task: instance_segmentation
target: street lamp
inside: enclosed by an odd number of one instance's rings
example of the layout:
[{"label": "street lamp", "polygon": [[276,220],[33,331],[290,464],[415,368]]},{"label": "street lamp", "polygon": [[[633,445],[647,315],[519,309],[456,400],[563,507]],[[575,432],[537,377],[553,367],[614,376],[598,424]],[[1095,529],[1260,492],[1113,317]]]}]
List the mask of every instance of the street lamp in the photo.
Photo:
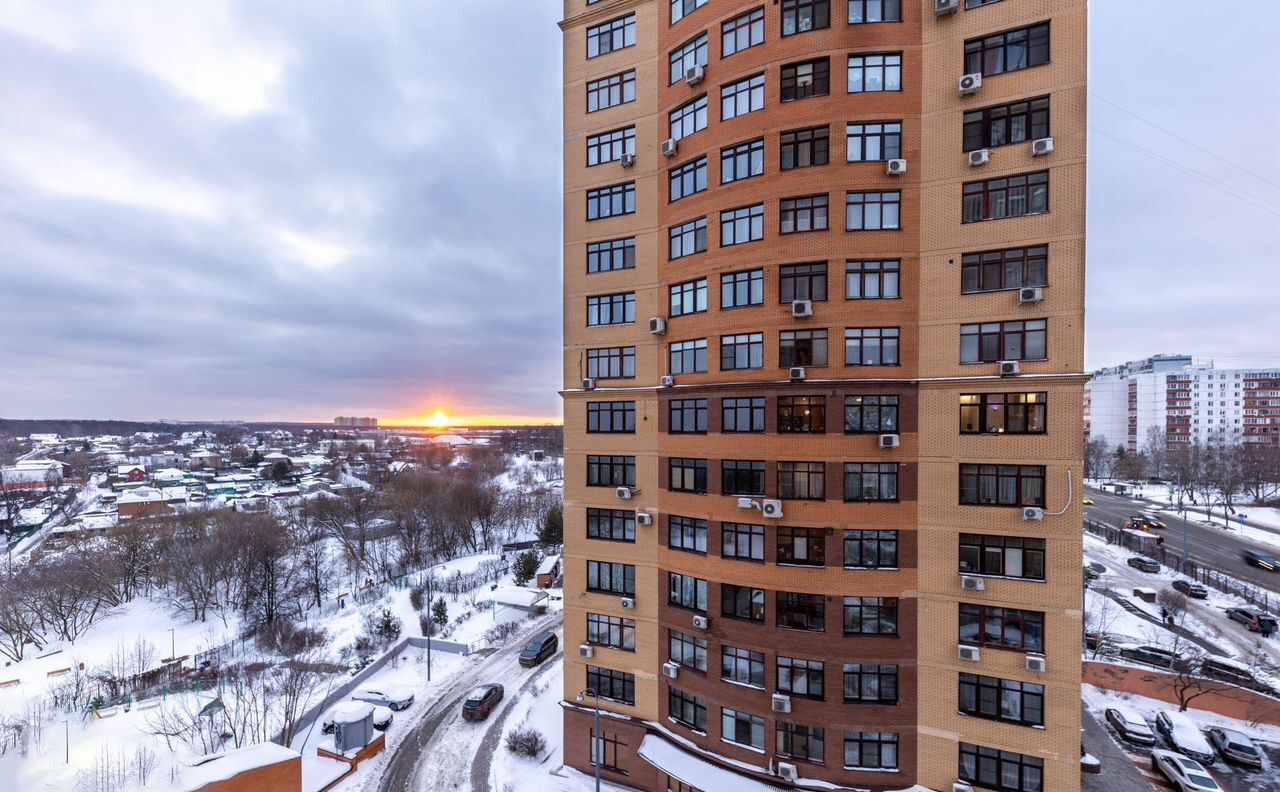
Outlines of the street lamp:
[{"label": "street lamp", "polygon": [[[592,762],[594,766],[595,792],[600,792],[600,769],[603,756],[603,744],[600,731],[600,718],[599,699],[597,691],[592,688],[588,688],[577,695],[577,701],[580,703],[584,702],[585,697],[589,696],[593,699],[594,709],[594,728],[591,742]],[[601,749],[597,749],[597,745],[601,746]]]},{"label": "street lamp", "polygon": [[[427,612],[428,616],[427,637],[427,652],[428,670],[427,681],[431,683],[432,663],[432,649],[431,638],[435,628],[434,615],[432,607],[434,602],[433,588],[435,569],[429,570],[427,581]],[[446,569],[442,564],[440,568],[442,572]]]},{"label": "street lamp", "polygon": [[171,661],[176,660],[176,649],[175,628],[169,628],[168,630],[171,635],[171,652],[170,659]]},{"label": "street lamp", "polygon": [[69,764],[69,719],[63,719],[64,726],[65,742],[65,763]]}]

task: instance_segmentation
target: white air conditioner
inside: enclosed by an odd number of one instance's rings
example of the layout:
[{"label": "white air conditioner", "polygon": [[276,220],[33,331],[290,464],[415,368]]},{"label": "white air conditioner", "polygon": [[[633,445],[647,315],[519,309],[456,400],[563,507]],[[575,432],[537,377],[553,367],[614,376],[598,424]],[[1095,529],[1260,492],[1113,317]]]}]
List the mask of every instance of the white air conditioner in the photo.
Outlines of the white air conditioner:
[{"label": "white air conditioner", "polygon": [[772,712],[787,714],[791,712],[791,700],[789,696],[784,694],[773,694],[771,698]]},{"label": "white air conditioner", "polygon": [[906,173],[908,168],[908,164],[906,159],[891,159],[887,161],[886,169],[887,175],[901,175]]},{"label": "white air conditioner", "polygon": [[705,630],[709,628],[709,617],[700,615],[694,615],[692,618],[692,623],[695,628]]},{"label": "white air conditioner", "polygon": [[1008,377],[1020,374],[1020,361],[999,361],[999,373],[1001,377]]},{"label": "white air conditioner", "polygon": [[935,15],[939,17],[956,13],[959,7],[959,0],[935,0]]},{"label": "white air conditioner", "polygon": [[654,335],[661,335],[665,333],[666,329],[666,320],[660,317],[654,317],[649,320],[649,332]]},{"label": "white air conditioner", "polygon": [[705,73],[704,66],[695,64],[686,69],[684,77],[687,84],[691,86],[698,84],[702,81]]},{"label": "white air conditioner", "polygon": [[678,151],[678,141],[675,139],[667,139],[662,143],[661,150],[663,156],[669,158],[675,156]]},{"label": "white air conditioner", "polygon": [[624,486],[620,486],[615,489],[615,494],[617,498],[625,500],[632,498],[633,492],[632,488]]},{"label": "white air conditioner", "polygon": [[1043,673],[1046,671],[1046,661],[1044,657],[1032,656],[1025,657],[1025,666],[1028,671]]},{"label": "white air conditioner", "polygon": [[679,664],[674,662],[665,662],[662,667],[662,674],[667,677],[674,679],[678,677],[679,671]]},{"label": "white air conditioner", "polygon": [[634,609],[635,605],[634,599],[629,597],[622,597],[620,603],[620,607],[625,610],[629,610]]},{"label": "white air conditioner", "polygon": [[883,449],[898,448],[900,444],[900,435],[893,433],[879,434],[879,447]]},{"label": "white air conditioner", "polygon": [[958,86],[958,93],[962,96],[976,93],[982,86],[982,73],[971,73],[963,76],[959,79]]},{"label": "white air conditioner", "polygon": [[587,391],[594,390],[596,385],[595,380],[591,378],[584,378],[582,381],[582,389]]},{"label": "white air conditioner", "polygon": [[985,581],[981,578],[969,576],[962,576],[962,589],[966,591],[985,591]]},{"label": "white air conditioner", "polygon": [[962,645],[958,647],[958,655],[959,659],[972,662],[980,662],[981,658],[980,648]]},{"label": "white air conditioner", "polygon": [[654,520],[652,515],[646,512],[640,511],[642,512],[637,512],[635,519],[636,524],[642,526],[648,526],[652,525]]},{"label": "white air conditioner", "polygon": [[1054,141],[1052,137],[1048,137],[1037,139],[1032,141],[1031,146],[1031,151],[1033,156],[1041,156],[1049,154],[1054,151]]},{"label": "white air conditioner", "polygon": [[757,507],[755,501],[749,497],[739,497],[737,501],[738,507],[748,509]]},{"label": "white air conditioner", "polygon": [[790,379],[794,381],[803,381],[806,377],[806,369],[803,367],[791,367],[789,370]]},{"label": "white air conditioner", "polygon": [[623,154],[620,158],[620,163],[623,168],[628,168],[634,165],[636,160],[636,154],[628,152]]},{"label": "white air conditioner", "polygon": [[594,654],[594,649],[591,645],[583,644],[579,648],[581,657],[586,658],[592,658]]},{"label": "white air conditioner", "polygon": [[674,376],[669,375],[665,375],[660,378],[660,383],[662,387],[667,388],[674,387],[676,380]]},{"label": "white air conditioner", "polygon": [[985,165],[990,161],[990,153],[988,149],[983,148],[968,152],[968,163],[970,167]]},{"label": "white air conditioner", "polygon": [[1028,521],[1043,521],[1045,514],[1044,508],[1034,507],[1024,507],[1022,510],[1022,519]]},{"label": "white air conditioner", "polygon": [[779,519],[783,517],[783,502],[780,500],[764,500],[762,503],[762,512],[764,517],[772,519]]},{"label": "white air conditioner", "polygon": [[796,765],[789,763],[779,762],[777,766],[777,775],[784,780],[793,781],[797,780],[799,777]]},{"label": "white air conditioner", "polygon": [[791,304],[791,313],[794,318],[812,317],[813,313],[813,305],[811,300],[794,300]]},{"label": "white air conditioner", "polygon": [[1026,287],[1019,289],[1018,299],[1020,303],[1024,304],[1033,303],[1038,303],[1043,301],[1043,287]]}]

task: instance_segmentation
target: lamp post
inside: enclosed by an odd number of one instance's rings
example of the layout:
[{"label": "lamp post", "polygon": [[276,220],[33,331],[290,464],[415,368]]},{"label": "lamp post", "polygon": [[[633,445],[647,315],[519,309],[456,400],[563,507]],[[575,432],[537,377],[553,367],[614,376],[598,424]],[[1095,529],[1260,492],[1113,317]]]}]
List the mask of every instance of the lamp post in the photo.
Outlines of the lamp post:
[{"label": "lamp post", "polygon": [[171,651],[170,660],[176,660],[176,649],[175,628],[168,628],[171,635]]},{"label": "lamp post", "polygon": [[577,701],[581,703],[588,695],[593,699],[594,711],[594,725],[591,743],[592,761],[594,768],[595,792],[600,792],[600,772],[603,750],[597,750],[597,745],[603,746],[600,733],[600,714],[598,694],[594,688],[588,688],[578,694]]},{"label": "lamp post", "polygon": [[65,763],[69,764],[69,719],[63,719],[64,726],[65,744]]},{"label": "lamp post", "polygon": [[[427,610],[428,616],[427,641],[427,656],[428,670],[427,681],[431,683],[432,663],[432,634],[436,626],[434,619],[434,612],[432,607],[434,603],[433,587],[435,570],[431,569],[429,572],[427,582]],[[442,571],[446,568],[442,564],[440,568]]]}]

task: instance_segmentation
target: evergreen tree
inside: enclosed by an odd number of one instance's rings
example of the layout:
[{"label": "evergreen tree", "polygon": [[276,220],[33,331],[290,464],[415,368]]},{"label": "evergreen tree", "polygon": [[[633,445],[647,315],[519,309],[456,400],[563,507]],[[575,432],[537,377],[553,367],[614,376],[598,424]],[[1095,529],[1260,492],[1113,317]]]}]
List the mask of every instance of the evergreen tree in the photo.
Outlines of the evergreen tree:
[{"label": "evergreen tree", "polygon": [[563,541],[563,514],[561,506],[554,506],[547,513],[542,524],[539,529],[538,536],[540,543],[544,546],[560,545]]},{"label": "evergreen tree", "polygon": [[448,613],[446,600],[442,597],[435,600],[431,608],[433,621],[442,628],[448,624]]},{"label": "evergreen tree", "polygon": [[514,566],[513,572],[515,585],[524,586],[535,576],[539,562],[538,555],[532,551],[526,551],[517,556]]}]

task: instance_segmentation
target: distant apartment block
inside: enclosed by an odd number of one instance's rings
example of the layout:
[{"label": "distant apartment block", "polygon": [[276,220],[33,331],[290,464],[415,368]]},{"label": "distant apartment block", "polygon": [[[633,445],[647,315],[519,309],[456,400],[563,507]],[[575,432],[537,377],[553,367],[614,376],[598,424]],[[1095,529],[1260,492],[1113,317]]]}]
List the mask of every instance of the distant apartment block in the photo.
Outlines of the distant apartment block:
[{"label": "distant apartment block", "polygon": [[378,424],[378,419],[374,417],[357,417],[339,416],[334,419],[335,426],[360,428],[377,428]]}]

